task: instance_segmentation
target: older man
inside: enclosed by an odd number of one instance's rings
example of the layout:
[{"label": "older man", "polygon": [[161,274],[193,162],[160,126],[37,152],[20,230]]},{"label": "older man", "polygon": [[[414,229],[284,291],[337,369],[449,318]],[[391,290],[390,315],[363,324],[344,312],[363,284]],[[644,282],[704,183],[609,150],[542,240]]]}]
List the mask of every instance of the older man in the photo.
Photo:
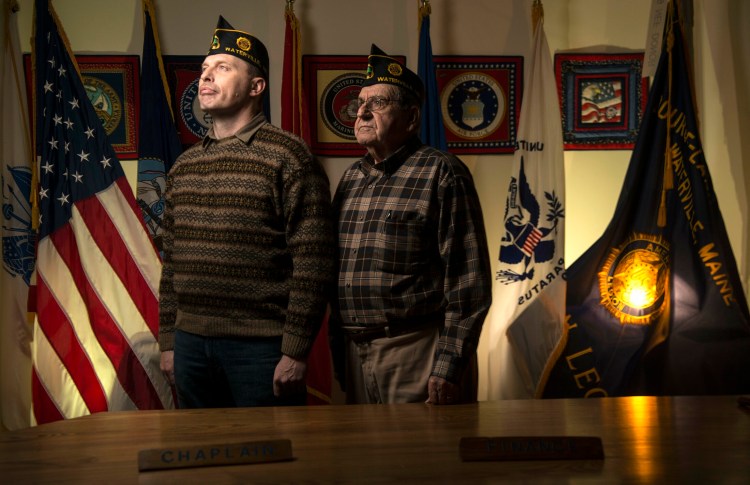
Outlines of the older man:
[{"label": "older man", "polygon": [[449,404],[476,400],[476,349],[482,325],[491,303],[491,282],[489,258],[481,208],[470,172],[457,157],[423,144],[418,137],[424,88],[418,76],[373,44],[359,99],[355,132],[357,141],[367,149],[367,154],[344,172],[333,201],[338,232],[338,291],[333,306],[331,333],[336,373],[350,403],[387,403],[424,401],[435,404]]}]

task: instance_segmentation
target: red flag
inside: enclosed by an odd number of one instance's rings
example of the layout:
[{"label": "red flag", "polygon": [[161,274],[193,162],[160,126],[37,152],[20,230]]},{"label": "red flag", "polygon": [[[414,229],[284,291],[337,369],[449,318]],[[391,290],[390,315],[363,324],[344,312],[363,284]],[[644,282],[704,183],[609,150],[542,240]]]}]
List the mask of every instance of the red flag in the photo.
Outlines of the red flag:
[{"label": "red flag", "polygon": [[[285,13],[286,22],[281,105],[282,109],[282,128],[299,136],[309,145],[310,140],[309,120],[307,116],[307,107],[301,77],[300,24],[293,10],[292,2],[287,2]],[[327,338],[328,334],[328,319],[326,315],[308,359],[307,392],[307,404],[331,404],[331,386],[332,375],[330,350]]]},{"label": "red flag", "polygon": [[281,104],[282,112],[282,119],[281,124],[282,128],[299,136],[309,145],[310,141],[310,136],[306,98],[304,93],[301,75],[301,56],[300,45],[301,33],[299,21],[294,13],[292,4],[288,2],[285,11],[285,18],[286,22]]},{"label": "red flag", "polygon": [[34,418],[38,424],[107,410],[158,409],[174,406],[169,385],[159,368],[159,354],[156,337],[158,329],[158,288],[161,266],[158,255],[141,218],[132,190],[84,88],[75,63],[48,0],[36,0],[35,83],[37,157],[40,161],[39,192],[40,218],[37,257],[37,323],[34,330],[32,392]]}]

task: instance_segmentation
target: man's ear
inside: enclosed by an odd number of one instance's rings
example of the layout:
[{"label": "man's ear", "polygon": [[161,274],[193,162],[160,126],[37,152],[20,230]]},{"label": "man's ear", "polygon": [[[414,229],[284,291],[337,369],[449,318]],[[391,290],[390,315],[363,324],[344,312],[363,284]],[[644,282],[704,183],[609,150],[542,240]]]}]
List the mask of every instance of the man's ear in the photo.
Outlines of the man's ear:
[{"label": "man's ear", "polygon": [[418,107],[412,106],[409,111],[409,130],[416,130],[418,131],[421,127],[421,120],[420,111]]},{"label": "man's ear", "polygon": [[265,90],[267,85],[265,79],[261,77],[257,77],[252,80],[250,92],[250,96],[258,96],[262,94]]}]

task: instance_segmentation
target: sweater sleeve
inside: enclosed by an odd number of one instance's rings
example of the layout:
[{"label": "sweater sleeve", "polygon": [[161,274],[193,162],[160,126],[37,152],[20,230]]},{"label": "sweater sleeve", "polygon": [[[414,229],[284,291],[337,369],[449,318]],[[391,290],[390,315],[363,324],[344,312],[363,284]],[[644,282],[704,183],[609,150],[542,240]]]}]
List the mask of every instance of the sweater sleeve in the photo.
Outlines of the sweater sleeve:
[{"label": "sweater sleeve", "polygon": [[171,197],[172,187],[171,177],[167,177],[165,197],[166,208],[162,221],[162,248],[163,254],[162,271],[159,289],[159,332],[158,339],[159,347],[162,352],[174,349],[174,333],[177,308],[177,298],[173,285],[173,273],[172,259],[173,237],[172,229],[173,225],[173,206]]},{"label": "sweater sleeve", "polygon": [[322,167],[303,144],[295,153],[298,159],[286,173],[283,192],[287,245],[292,262],[292,279],[282,343],[282,353],[295,358],[306,358],[311,349],[325,314],[327,299],[333,280],[335,249],[330,203],[330,191],[328,179]]}]

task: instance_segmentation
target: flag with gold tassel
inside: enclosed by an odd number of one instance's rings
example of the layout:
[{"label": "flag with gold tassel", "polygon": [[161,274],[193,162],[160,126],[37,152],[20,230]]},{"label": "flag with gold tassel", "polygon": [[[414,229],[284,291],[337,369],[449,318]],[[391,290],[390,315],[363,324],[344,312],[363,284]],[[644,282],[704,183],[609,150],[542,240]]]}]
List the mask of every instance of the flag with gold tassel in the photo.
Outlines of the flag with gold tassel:
[{"label": "flag with gold tassel", "polygon": [[601,396],[737,394],[750,392],[750,314],[701,144],[692,91],[692,79],[677,4],[669,0],[662,51],[642,123],[614,215],[602,237],[568,268],[567,310],[564,341],[556,350],[556,364],[550,369],[543,392],[543,397],[597,397]]}]

